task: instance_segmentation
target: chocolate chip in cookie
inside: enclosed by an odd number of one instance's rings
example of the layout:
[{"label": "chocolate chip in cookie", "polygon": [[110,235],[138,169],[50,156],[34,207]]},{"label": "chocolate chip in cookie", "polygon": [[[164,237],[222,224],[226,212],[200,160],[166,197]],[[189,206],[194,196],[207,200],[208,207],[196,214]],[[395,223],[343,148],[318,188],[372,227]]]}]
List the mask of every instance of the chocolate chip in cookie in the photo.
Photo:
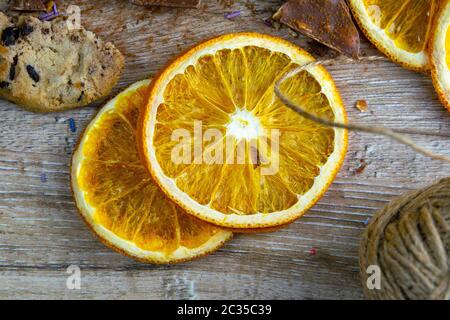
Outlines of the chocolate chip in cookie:
[{"label": "chocolate chip in cookie", "polygon": [[2,31],[1,39],[4,46],[8,46],[7,47],[15,44],[19,38],[20,37],[20,33],[19,28],[18,28],[14,26],[10,26],[12,27],[8,27]]},{"label": "chocolate chip in cookie", "polygon": [[9,80],[12,81],[15,79],[16,71],[16,67],[18,63],[18,56],[17,54],[14,58],[12,63],[11,63],[9,75]]},{"label": "chocolate chip in cookie", "polygon": [[26,69],[28,73],[28,74],[33,81],[34,79],[34,82],[38,82],[40,81],[40,77],[38,73],[33,66],[27,64]]},{"label": "chocolate chip in cookie", "polygon": [[20,35],[20,36],[25,37],[31,34],[34,30],[34,28],[26,23],[23,24],[23,25],[19,27]]}]

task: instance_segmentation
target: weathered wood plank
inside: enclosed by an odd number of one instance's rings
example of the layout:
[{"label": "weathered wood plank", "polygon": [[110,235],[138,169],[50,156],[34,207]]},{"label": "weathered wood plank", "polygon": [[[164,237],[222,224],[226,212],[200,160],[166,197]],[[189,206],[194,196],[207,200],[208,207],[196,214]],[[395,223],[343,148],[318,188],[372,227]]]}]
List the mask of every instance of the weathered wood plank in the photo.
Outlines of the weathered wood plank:
[{"label": "weathered wood plank", "polygon": [[[240,235],[216,253],[201,260],[174,266],[148,266],[132,261],[106,248],[90,234],[76,212],[69,187],[69,171],[70,155],[80,133],[96,112],[95,106],[52,115],[37,115],[26,112],[5,101],[0,101],[0,298],[184,298],[188,299],[217,298],[337,298],[341,299],[362,298],[358,275],[358,245],[365,221],[390,200],[407,190],[423,186],[449,174],[450,166],[424,158],[405,147],[380,137],[352,133],[349,153],[341,173],[324,198],[300,220],[287,228],[271,234]],[[69,1],[81,5],[83,24],[119,46],[127,58],[127,66],[116,92],[135,81],[153,75],[179,52],[208,37],[233,31],[258,31],[280,36],[311,50],[311,42],[303,37],[294,38],[285,30],[274,30],[264,25],[263,20],[271,15],[283,1],[231,1],[232,5],[222,5],[223,1],[206,1],[202,10],[153,9],[149,10],[127,5],[126,1],[80,1]],[[450,114],[439,104],[428,76],[407,71],[389,62],[339,64],[329,67],[343,96],[351,120],[367,124],[380,124],[393,128],[413,128],[425,130],[431,135],[413,138],[435,151],[449,154]],[[66,267],[73,264],[80,265],[82,272],[82,291],[66,290]],[[370,112],[362,113],[353,106],[357,99],[367,99]],[[224,20],[224,13],[243,9],[243,15],[234,21]],[[364,40],[363,50],[367,55],[379,54]],[[67,121],[70,117],[76,121],[77,132],[71,133]],[[317,248],[317,255],[310,255],[309,250]],[[362,161],[366,164],[365,170],[359,169]],[[7,1],[0,1],[1,9]]]}]

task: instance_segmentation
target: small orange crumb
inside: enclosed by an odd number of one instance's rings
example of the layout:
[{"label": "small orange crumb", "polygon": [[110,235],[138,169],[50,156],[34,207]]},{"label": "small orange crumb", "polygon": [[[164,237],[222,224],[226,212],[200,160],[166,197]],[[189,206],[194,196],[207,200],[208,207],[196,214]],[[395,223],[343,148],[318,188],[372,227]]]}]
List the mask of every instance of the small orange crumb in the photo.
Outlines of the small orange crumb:
[{"label": "small orange crumb", "polygon": [[358,100],[356,103],[356,107],[362,112],[367,112],[368,108],[368,104],[366,100]]}]

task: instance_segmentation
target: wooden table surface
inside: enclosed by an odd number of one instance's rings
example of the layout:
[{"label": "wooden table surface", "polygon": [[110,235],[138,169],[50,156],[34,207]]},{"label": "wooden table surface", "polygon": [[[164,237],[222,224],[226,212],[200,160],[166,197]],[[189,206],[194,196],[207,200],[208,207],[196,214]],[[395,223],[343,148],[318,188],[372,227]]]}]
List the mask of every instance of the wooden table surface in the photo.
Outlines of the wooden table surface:
[{"label": "wooden table surface", "polygon": [[[408,148],[380,137],[351,133],[350,148],[344,165],[337,179],[323,199],[301,219],[285,229],[271,234],[240,235],[216,253],[199,260],[172,266],[156,266],[141,264],[114,252],[104,246],[89,232],[76,211],[69,186],[69,165],[71,153],[80,133],[92,118],[98,108],[94,106],[57,114],[39,115],[26,112],[5,101],[0,101],[0,298],[68,298],[219,299],[223,298],[246,299],[326,299],[363,299],[359,277],[358,256],[359,242],[365,226],[364,222],[393,198],[408,190],[424,186],[449,174],[450,166],[417,155]],[[116,44],[126,56],[127,64],[116,93],[129,84],[154,74],[179,52],[208,37],[236,31],[256,31],[281,36],[307,49],[316,51],[317,46],[302,36],[296,38],[287,29],[275,30],[262,23],[282,4],[283,0],[205,1],[202,10],[158,9],[148,10],[128,5],[126,0],[81,1],[69,1],[82,7],[82,25]],[[412,128],[424,130],[428,136],[413,136],[417,141],[435,151],[450,155],[450,115],[439,103],[428,76],[405,70],[389,62],[337,64],[329,68],[342,94],[351,120],[367,124],[377,124],[392,128]],[[68,265],[78,265],[81,269],[81,290],[67,290]],[[354,105],[359,98],[369,102],[369,111],[363,114]],[[242,15],[232,21],[225,19],[223,14],[243,9]],[[363,52],[368,55],[379,55],[377,51],[364,40]],[[77,129],[73,133],[68,124],[70,118],[74,119]],[[309,253],[312,247],[318,251],[314,256]],[[5,8],[7,1],[0,1],[1,8]]]}]

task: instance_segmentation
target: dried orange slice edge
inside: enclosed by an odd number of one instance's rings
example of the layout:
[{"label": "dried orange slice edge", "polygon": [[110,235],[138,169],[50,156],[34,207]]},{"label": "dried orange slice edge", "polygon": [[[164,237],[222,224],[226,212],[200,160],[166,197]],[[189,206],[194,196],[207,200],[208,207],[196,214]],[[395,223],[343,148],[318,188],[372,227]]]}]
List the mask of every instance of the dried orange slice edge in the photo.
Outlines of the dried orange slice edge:
[{"label": "dried orange slice edge", "polygon": [[359,25],[366,36],[378,49],[394,61],[409,69],[417,71],[425,71],[430,68],[427,52],[427,46],[431,33],[433,16],[436,10],[438,1],[434,0],[425,1],[419,0],[407,0],[403,1],[393,0],[350,0],[349,5]]},{"label": "dried orange slice edge", "polygon": [[[236,229],[263,229],[288,224],[301,216],[320,199],[334,179],[342,164],[346,153],[348,140],[347,131],[330,129],[310,122],[285,107],[274,96],[273,87],[275,80],[292,68],[314,61],[308,53],[287,41],[271,36],[254,33],[240,33],[226,35],[204,42],[179,57],[164,69],[151,85],[147,108],[141,120],[141,147],[149,169],[155,180],[170,198],[189,213],[201,219],[224,227]],[[174,130],[181,128],[191,130],[194,120],[202,120],[205,128],[215,128],[226,132],[226,139],[233,141],[260,139],[261,130],[278,128],[282,131],[281,148],[286,156],[281,158],[280,173],[262,178],[261,167],[250,163],[225,165],[220,168],[206,164],[179,166],[171,161],[170,154],[173,147],[170,140]],[[324,67],[315,66],[285,82],[282,87],[293,100],[300,99],[311,112],[343,122],[347,122],[345,109],[333,80]],[[244,131],[238,129],[241,124],[248,125]],[[222,71],[213,70],[222,63]],[[244,158],[249,159],[249,147]],[[261,148],[263,154],[271,154]]]},{"label": "dried orange slice edge", "polygon": [[136,141],[136,133],[137,120],[142,108],[150,80],[144,80],[131,86],[105,105],[87,127],[73,155],[71,173],[71,184],[77,207],[82,217],[92,231],[108,246],[126,255],[146,263],[164,264],[181,262],[205,255],[216,250],[232,237],[232,233],[193,218],[171,203],[159,189],[140,161]]},{"label": "dried orange slice edge", "polygon": [[430,57],[432,69],[432,77],[435,88],[444,106],[450,111],[450,1],[445,1],[442,6],[435,20],[434,29],[434,33],[430,45]]}]

